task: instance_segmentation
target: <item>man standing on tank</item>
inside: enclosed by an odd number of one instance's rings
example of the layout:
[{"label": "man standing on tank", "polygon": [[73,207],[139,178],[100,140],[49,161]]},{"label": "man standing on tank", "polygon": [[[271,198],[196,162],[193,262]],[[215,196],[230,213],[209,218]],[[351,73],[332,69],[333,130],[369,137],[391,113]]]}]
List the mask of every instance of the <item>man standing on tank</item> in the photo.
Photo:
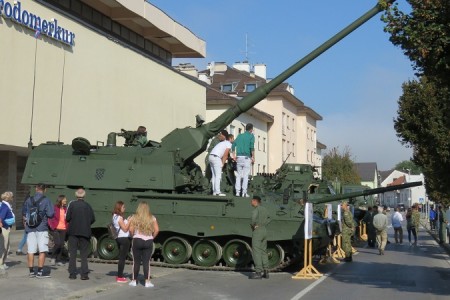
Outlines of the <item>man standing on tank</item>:
[{"label": "man standing on tank", "polygon": [[344,261],[348,262],[352,262],[352,251],[351,238],[355,232],[355,228],[352,213],[351,213],[347,202],[345,201],[341,204],[343,212],[342,223],[342,248],[345,253],[345,257]]},{"label": "man standing on tank", "polygon": [[253,126],[250,122],[246,126],[246,131],[242,134],[238,135],[232,146],[232,152],[236,155],[235,159],[237,163],[237,174],[235,186],[236,196],[241,196],[241,187],[242,189],[242,197],[249,197],[247,192],[249,175],[250,174],[251,166],[255,162],[254,149],[254,143],[255,139],[253,133]]},{"label": "man standing on tank", "polygon": [[250,279],[254,279],[269,278],[268,264],[267,241],[267,231],[266,227],[270,221],[267,209],[263,206],[261,206],[261,198],[258,196],[253,196],[253,199],[251,200],[251,204],[254,208],[252,214],[252,218],[251,227],[253,231],[252,238],[252,245],[253,259],[255,267],[255,272],[250,277]]},{"label": "man standing on tank", "polygon": [[76,262],[77,250],[80,250],[81,268],[81,280],[89,280],[88,275],[89,271],[87,259],[89,253],[91,233],[91,226],[95,221],[95,216],[92,207],[86,202],[84,200],[86,193],[83,188],[79,188],[75,193],[77,200],[70,203],[67,210],[66,216],[66,220],[69,224],[68,235],[69,259],[69,266],[68,270],[70,275],[69,279],[76,279]]}]

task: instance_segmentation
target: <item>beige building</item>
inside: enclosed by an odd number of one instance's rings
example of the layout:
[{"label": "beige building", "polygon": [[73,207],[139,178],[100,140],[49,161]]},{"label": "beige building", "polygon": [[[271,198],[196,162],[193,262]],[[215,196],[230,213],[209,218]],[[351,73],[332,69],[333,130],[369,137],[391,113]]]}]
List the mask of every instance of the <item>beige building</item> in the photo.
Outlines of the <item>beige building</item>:
[{"label": "beige building", "polygon": [[[235,128],[243,128],[249,121],[255,125],[255,140],[256,158],[253,173],[273,173],[286,161],[290,163],[302,163],[321,167],[321,155],[320,150],[325,149],[324,145],[317,142],[317,135],[316,122],[323,119],[320,115],[310,108],[304,105],[302,101],[295,97],[293,88],[284,82],[270,92],[267,97],[257,104],[253,110],[241,115],[231,125]],[[260,86],[266,83],[266,65],[258,64],[252,68],[248,62],[236,63],[231,67],[222,62],[210,63],[208,69],[199,73],[199,78],[209,84],[211,88],[237,100],[237,101]],[[217,102],[223,97],[216,93],[207,93],[207,121],[224,111],[225,107],[220,108],[216,106],[211,112],[212,104]],[[191,69],[189,74],[194,75]],[[261,117],[263,114],[269,118]],[[259,111],[259,115],[254,114]]]},{"label": "beige building", "polygon": [[20,195],[16,198],[22,201],[26,188],[19,184],[26,160],[30,136],[34,145],[52,140],[68,144],[76,137],[85,137],[92,143],[105,142],[108,132],[120,132],[121,128],[134,131],[139,125],[146,125],[150,138],[157,141],[177,127],[195,126],[195,114],[205,115],[206,105],[206,88],[204,83],[171,68],[172,58],[183,57],[201,58],[205,56],[205,42],[154,6],[143,0],[88,0],[4,1],[0,9],[0,83],[2,115],[2,125],[0,129],[0,190],[11,190]]}]

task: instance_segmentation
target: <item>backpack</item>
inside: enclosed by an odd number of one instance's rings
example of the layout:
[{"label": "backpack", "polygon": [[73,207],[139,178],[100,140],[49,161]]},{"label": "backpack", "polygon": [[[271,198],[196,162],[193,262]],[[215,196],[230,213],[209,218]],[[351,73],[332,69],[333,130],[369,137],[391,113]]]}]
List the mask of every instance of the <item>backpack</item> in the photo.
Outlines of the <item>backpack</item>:
[{"label": "backpack", "polygon": [[41,223],[43,218],[39,210],[39,208],[40,202],[46,197],[43,195],[37,200],[35,200],[34,197],[30,197],[31,201],[31,205],[28,207],[28,211],[26,217],[26,223],[29,228],[34,228],[38,227]]},{"label": "backpack", "polygon": [[115,218],[113,217],[112,221],[107,226],[109,237],[114,240],[118,238],[119,230],[120,232],[120,226],[118,231],[114,224],[114,220],[117,216]]}]

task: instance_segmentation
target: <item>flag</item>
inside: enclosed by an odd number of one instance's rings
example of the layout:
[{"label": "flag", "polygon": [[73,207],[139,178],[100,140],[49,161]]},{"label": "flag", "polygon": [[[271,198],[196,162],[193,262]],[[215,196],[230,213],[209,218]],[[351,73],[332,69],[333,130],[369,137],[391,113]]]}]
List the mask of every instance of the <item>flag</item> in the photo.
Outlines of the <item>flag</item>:
[{"label": "flag", "polygon": [[39,37],[41,33],[41,32],[38,28],[38,31],[37,29],[34,35],[34,36],[36,39],[39,38]]}]

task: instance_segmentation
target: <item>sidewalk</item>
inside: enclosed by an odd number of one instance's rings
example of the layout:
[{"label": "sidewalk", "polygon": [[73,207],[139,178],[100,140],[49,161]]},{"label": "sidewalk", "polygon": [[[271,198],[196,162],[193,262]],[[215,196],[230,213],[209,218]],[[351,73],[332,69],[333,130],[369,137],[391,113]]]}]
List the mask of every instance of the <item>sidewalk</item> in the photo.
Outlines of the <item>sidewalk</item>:
[{"label": "sidewalk", "polygon": [[[23,230],[11,231],[10,237],[11,247],[10,251],[14,254],[8,256],[6,262],[9,267],[6,273],[0,274],[0,281],[1,299],[37,299],[41,300],[46,299],[85,299],[92,295],[97,295],[105,291],[109,291],[116,288],[136,289],[136,287],[129,287],[127,283],[116,283],[115,281],[117,270],[117,264],[109,264],[89,263],[89,268],[91,271],[89,275],[90,280],[82,281],[78,275],[77,280],[69,280],[68,265],[62,266],[48,266],[48,259],[46,259],[45,270],[51,274],[51,278],[45,278],[41,279],[33,278],[28,278],[27,255],[18,256],[15,254],[18,244],[22,238]],[[158,278],[164,276],[180,271],[179,269],[151,267],[152,281],[158,283]],[[125,269],[126,276],[128,279],[131,272],[131,265],[126,265]],[[37,264],[37,255],[35,258],[35,264]],[[140,271],[140,276],[142,276],[142,267]],[[76,262],[79,268],[80,263]]]}]

